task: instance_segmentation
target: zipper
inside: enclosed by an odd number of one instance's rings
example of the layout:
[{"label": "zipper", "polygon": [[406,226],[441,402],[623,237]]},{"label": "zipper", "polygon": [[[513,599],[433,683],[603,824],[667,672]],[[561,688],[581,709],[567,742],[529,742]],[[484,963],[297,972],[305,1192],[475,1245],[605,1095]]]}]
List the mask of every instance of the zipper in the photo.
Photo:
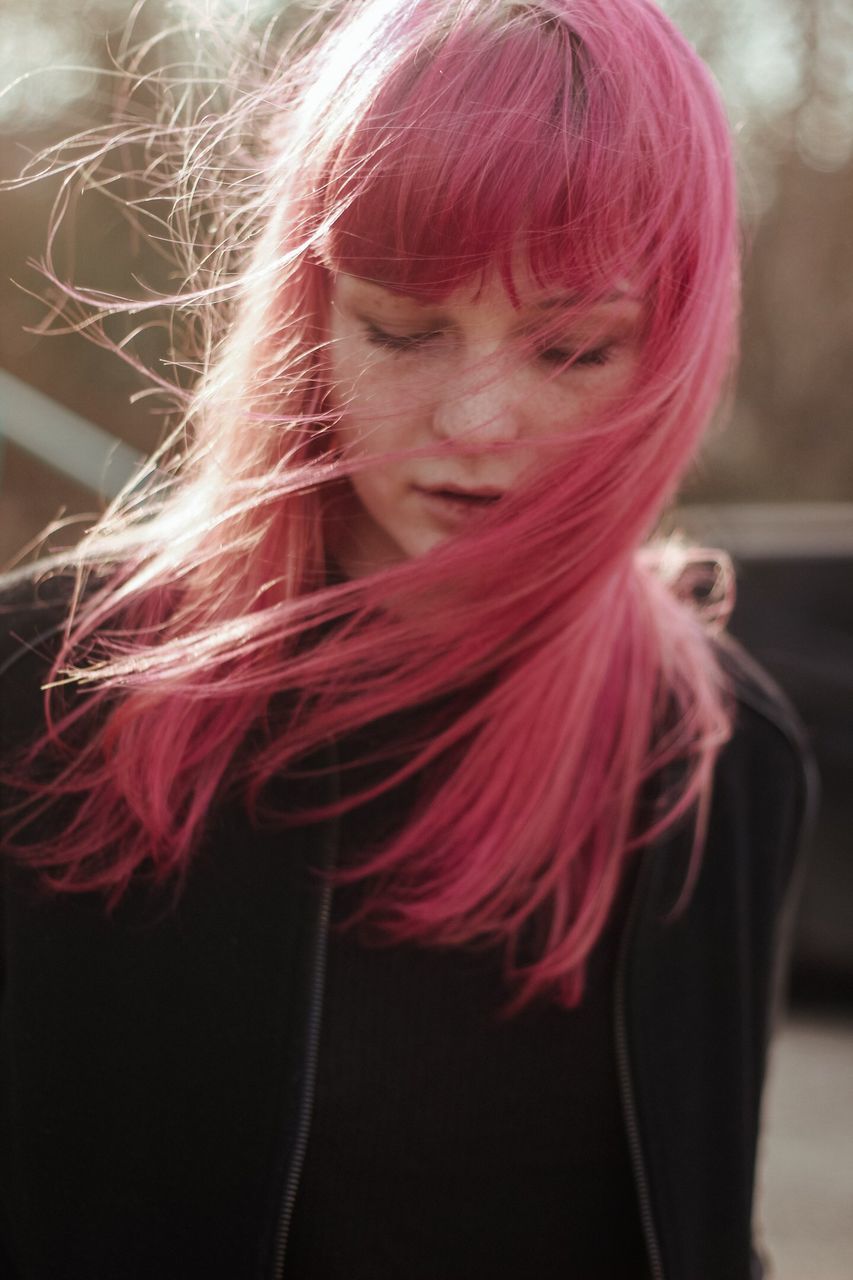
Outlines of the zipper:
[{"label": "zipper", "polygon": [[614,1021],[616,1062],[625,1128],[639,1205],[641,1225],[646,1245],[652,1280],[666,1280],[651,1202],[650,1185],[640,1133],[630,1058],[625,1014],[626,998],[625,992],[628,955],[649,871],[650,856],[654,850],[648,850],[641,864],[619,952],[614,995]]},{"label": "zipper", "polygon": [[[297,1119],[296,1138],[282,1196],[275,1236],[270,1280],[283,1280],[285,1258],[295,1203],[305,1159],[313,1111],[320,1034],[322,1019],[333,886],[327,877],[323,879],[319,903],[311,964],[312,968],[306,1024],[306,1038],[304,1080]],[[322,870],[327,873],[335,866],[338,851],[339,819],[335,818],[327,822]],[[336,772],[330,785],[333,800],[338,798],[338,777]],[[333,764],[337,766],[337,755],[331,747],[330,757]]]}]

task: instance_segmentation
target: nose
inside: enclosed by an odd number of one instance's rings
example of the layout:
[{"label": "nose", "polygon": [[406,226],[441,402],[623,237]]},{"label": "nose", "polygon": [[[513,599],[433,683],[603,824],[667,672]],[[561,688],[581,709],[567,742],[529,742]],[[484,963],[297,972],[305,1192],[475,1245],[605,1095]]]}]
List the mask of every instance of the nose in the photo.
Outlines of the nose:
[{"label": "nose", "polygon": [[502,371],[497,363],[489,361],[489,367],[484,367],[484,362],[478,362],[478,367],[450,378],[440,389],[434,405],[433,428],[436,435],[443,439],[461,440],[470,439],[479,444],[511,441],[517,439],[521,432],[520,400],[514,390],[512,377],[506,370]]}]

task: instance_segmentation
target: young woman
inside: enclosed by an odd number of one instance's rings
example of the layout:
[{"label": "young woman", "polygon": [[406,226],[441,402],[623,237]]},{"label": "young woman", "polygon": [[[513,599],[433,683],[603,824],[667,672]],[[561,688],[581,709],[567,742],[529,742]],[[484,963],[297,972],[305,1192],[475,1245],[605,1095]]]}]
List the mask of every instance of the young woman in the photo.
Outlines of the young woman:
[{"label": "young woman", "polygon": [[207,355],[180,428],[154,459],[144,502],[137,484],[71,554],[5,578],[2,711],[5,952],[2,1058],[2,1241],[8,1275],[24,1280],[339,1280],[548,1280],[753,1280],[762,1274],[750,1224],[761,1086],[806,786],[798,726],[778,695],[721,634],[728,577],[678,546],[649,540],[732,370],[737,314],[737,229],[728,128],[708,70],[648,0],[356,0],[321,14],[232,112],[149,134],[153,180],[179,140],[193,200],[175,201],[175,224],[198,241],[193,274],[173,308],[205,320]]}]

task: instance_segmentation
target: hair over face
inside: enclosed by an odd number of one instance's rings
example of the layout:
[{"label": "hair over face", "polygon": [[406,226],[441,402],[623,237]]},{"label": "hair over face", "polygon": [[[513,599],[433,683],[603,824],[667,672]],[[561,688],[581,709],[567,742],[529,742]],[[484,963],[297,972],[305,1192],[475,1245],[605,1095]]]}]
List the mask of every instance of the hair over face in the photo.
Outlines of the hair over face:
[{"label": "hair over face", "polygon": [[[116,507],[77,551],[77,566],[108,568],[72,618],[52,674],[79,681],[79,698],[22,763],[14,783],[26,795],[17,848],[58,891],[102,890],[116,902],[136,873],[181,884],[201,847],[206,814],[236,778],[253,813],[267,784],[331,740],[401,711],[410,739],[388,742],[386,776],[330,805],[277,815],[283,823],[328,818],[413,777],[420,797],[403,826],[347,872],[372,887],[367,914],[387,936],[445,944],[500,943],[520,1001],[544,991],[579,998],[585,959],[605,923],[626,859],[668,825],[692,813],[699,848],[716,755],[729,730],[725,691],[704,616],[685,585],[685,559],[645,542],[693,455],[733,363],[738,301],[737,227],[729,130],[710,74],[671,23],[648,0],[369,0],[330,11],[324,35],[275,65],[253,101],[268,109],[265,150],[238,272],[178,300],[229,322],[188,409],[192,440],[173,486],[153,518],[137,519],[138,496]],[[640,368],[630,395],[608,407],[508,505],[418,560],[355,582],[324,583],[330,497],[349,481],[337,449],[325,366],[330,280],[342,271],[430,301],[495,271],[513,296],[521,269],[540,285],[570,293],[579,311],[625,288],[644,302]],[[83,749],[46,784],[33,782],[32,764],[80,723],[92,725]],[[65,794],[76,798],[76,816],[60,840],[26,840],[32,815]],[[648,813],[649,784],[667,765],[678,767]],[[412,731],[407,708],[444,706]]]}]

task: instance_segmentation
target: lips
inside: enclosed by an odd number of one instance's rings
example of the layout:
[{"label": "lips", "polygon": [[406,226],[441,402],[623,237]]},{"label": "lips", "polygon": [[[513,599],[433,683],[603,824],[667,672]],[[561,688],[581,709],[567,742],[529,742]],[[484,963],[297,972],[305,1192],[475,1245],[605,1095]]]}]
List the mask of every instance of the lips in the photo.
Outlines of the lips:
[{"label": "lips", "polygon": [[469,488],[453,485],[443,486],[416,486],[419,492],[432,497],[476,506],[488,506],[499,500],[503,495],[503,491],[493,487]]},{"label": "lips", "polygon": [[414,486],[414,491],[419,497],[424,508],[438,525],[448,531],[459,527],[491,507],[503,496],[502,491],[492,488],[467,489],[456,485],[447,485],[431,487]]}]

